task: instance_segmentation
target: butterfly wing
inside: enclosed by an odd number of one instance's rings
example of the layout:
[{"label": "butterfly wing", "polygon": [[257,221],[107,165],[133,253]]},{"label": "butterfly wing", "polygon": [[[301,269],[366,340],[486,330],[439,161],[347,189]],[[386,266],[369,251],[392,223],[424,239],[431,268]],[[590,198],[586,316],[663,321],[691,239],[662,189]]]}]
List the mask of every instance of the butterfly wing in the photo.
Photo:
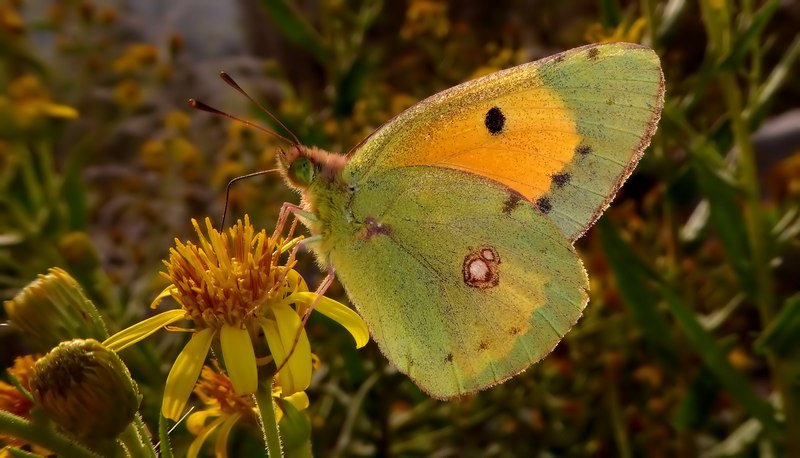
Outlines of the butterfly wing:
[{"label": "butterfly wing", "polygon": [[372,330],[373,337],[389,360],[433,397],[446,398],[492,386],[520,372],[549,353],[579,318],[587,301],[588,278],[570,242],[555,225],[527,201],[510,208],[507,201],[515,194],[504,185],[480,176],[446,168],[413,165],[381,171],[359,183],[348,205],[350,223],[331,227],[329,258],[348,294]]},{"label": "butterfly wing", "polygon": [[358,182],[390,168],[413,165],[431,165],[466,171],[503,183],[546,213],[573,242],[598,218],[635,166],[654,133],[663,104],[664,84],[658,56],[651,49],[628,43],[611,43],[585,46],[471,81],[434,95],[402,113],[378,130],[354,150],[345,172],[348,182]]}]

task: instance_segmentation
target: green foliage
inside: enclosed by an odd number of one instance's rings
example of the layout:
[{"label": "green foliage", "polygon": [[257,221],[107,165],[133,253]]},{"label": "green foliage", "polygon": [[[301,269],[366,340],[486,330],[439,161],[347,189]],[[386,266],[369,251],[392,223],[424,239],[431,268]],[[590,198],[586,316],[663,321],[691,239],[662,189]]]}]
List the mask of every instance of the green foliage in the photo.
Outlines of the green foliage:
[{"label": "green foliage", "polygon": [[[49,267],[61,266],[75,277],[114,330],[138,320],[164,285],[157,273],[174,236],[183,239],[192,230],[188,218],[221,214],[225,183],[235,176],[273,167],[277,139],[201,114],[186,115],[185,98],[204,98],[239,116],[247,102],[210,79],[220,67],[232,74],[304,142],[345,153],[378,126],[418,100],[467,79],[594,40],[638,41],[653,47],[662,58],[667,86],[666,104],[656,137],[638,168],[601,222],[577,244],[591,279],[591,299],[584,317],[549,357],[520,376],[474,396],[448,402],[433,401],[388,365],[374,344],[355,352],[349,337],[328,320],[312,316],[307,330],[321,363],[309,390],[310,406],[306,411],[287,410],[284,421],[310,427],[315,456],[424,455],[531,456],[535,454],[637,456],[753,455],[800,456],[800,166],[800,145],[775,134],[776,117],[800,106],[798,10],[777,0],[761,2],[712,0],[570,2],[472,2],[344,0],[309,2],[262,0],[236,22],[220,24],[212,13],[199,13],[177,31],[142,10],[123,13],[88,2],[59,2],[49,10],[0,2],[0,200],[0,294],[7,300]],[[143,419],[166,443],[167,425],[158,417],[166,361],[173,361],[184,340],[171,335],[158,343],[159,353],[147,346],[121,354],[143,392]],[[235,184],[228,209],[235,218],[245,211],[263,227],[271,228],[282,201],[297,201],[276,175]],[[263,449],[257,426],[236,425],[228,450],[233,456]],[[242,51],[245,64],[205,58],[215,39]],[[182,457],[194,437],[182,424],[168,435],[176,455]],[[322,277],[308,255],[297,266],[312,286]],[[4,363],[25,351],[2,342]],[[265,114],[251,114],[285,135]],[[329,294],[345,298],[342,288],[335,284]],[[206,39],[222,26],[224,38]],[[79,116],[72,120],[65,107],[73,107]]]}]

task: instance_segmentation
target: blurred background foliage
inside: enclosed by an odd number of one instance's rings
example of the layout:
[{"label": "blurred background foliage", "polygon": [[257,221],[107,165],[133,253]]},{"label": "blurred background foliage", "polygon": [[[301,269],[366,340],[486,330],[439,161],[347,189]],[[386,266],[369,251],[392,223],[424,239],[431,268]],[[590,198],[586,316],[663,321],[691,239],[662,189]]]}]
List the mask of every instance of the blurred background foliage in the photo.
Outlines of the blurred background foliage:
[{"label": "blurred background foliage", "polygon": [[[190,217],[220,217],[226,182],[236,176],[273,167],[277,141],[264,133],[186,107],[189,96],[274,128],[270,120],[216,78],[223,68],[270,109],[305,143],[344,153],[382,123],[420,99],[465,80],[594,41],[634,41],[652,46],[661,56],[667,84],[667,99],[660,127],[647,154],[602,221],[577,244],[591,277],[591,299],[583,319],[547,359],[501,386],[451,402],[433,401],[389,366],[373,343],[358,353],[346,333],[322,317],[310,320],[309,336],[321,363],[309,392],[314,453],[323,456],[425,455],[446,456],[800,456],[800,79],[799,3],[795,1],[669,0],[492,1],[270,0],[212,1],[0,0],[0,296],[7,300],[51,265],[68,269],[102,311],[112,333],[152,312],[146,307],[166,283],[157,275],[174,237],[191,238]],[[144,420],[155,430],[163,379],[186,336],[161,333],[134,355],[122,354],[142,388]],[[281,203],[298,200],[275,174],[240,182],[232,189],[230,217],[249,213],[255,224],[271,230]],[[2,363],[36,348],[11,327],[2,326]],[[258,429],[238,425],[229,448],[234,455],[259,449]],[[302,271],[311,285],[323,278],[307,254]],[[192,438],[182,425],[171,433],[178,451]],[[329,295],[345,297],[338,284]]]}]

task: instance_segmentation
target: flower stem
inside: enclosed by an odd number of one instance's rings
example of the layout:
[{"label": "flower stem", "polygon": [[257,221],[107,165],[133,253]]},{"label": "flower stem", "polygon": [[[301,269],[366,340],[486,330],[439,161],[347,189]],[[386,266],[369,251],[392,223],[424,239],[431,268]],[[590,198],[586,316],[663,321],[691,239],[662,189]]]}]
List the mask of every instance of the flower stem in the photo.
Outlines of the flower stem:
[{"label": "flower stem", "polygon": [[58,433],[49,427],[43,427],[43,425],[37,425],[29,421],[5,411],[0,410],[0,434],[15,437],[29,443],[36,444],[53,452],[59,456],[67,456],[79,458],[94,458],[99,456],[76,442]]},{"label": "flower stem", "polygon": [[126,447],[129,454],[132,458],[156,458],[156,453],[152,444],[144,430],[144,425],[137,413],[137,418],[131,423],[119,437]]},{"label": "flower stem", "polygon": [[275,458],[278,457],[283,457],[282,446],[275,411],[274,402],[272,398],[272,378],[265,388],[263,387],[254,394],[255,401],[260,415],[260,424],[269,457]]}]

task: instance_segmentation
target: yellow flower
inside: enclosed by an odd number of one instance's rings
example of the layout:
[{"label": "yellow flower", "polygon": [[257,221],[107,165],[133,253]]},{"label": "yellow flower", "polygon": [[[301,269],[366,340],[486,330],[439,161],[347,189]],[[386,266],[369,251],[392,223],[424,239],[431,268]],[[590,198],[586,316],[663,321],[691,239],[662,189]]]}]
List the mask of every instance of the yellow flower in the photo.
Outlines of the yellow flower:
[{"label": "yellow flower", "polygon": [[[15,386],[0,380],[0,410],[6,411],[18,416],[25,418],[29,417],[30,410],[33,406],[31,400],[27,397]],[[32,355],[28,355],[15,358],[14,365],[6,371],[15,378],[20,387],[29,390],[29,381],[31,372],[38,356]],[[0,436],[1,439],[6,440],[6,437]]]},{"label": "yellow flower", "polygon": [[645,18],[641,17],[630,23],[626,17],[614,30],[606,29],[599,23],[592,24],[585,33],[585,37],[588,42],[624,42],[639,43],[644,33],[647,22]]},{"label": "yellow flower", "polygon": [[[188,416],[186,425],[188,430],[193,434],[197,436],[188,449],[187,457],[192,458],[197,456],[206,440],[216,431],[215,456],[226,456],[227,441],[234,425],[240,421],[244,421],[253,424],[257,423],[258,413],[253,397],[249,395],[237,395],[229,377],[222,373],[215,361],[216,370],[208,365],[204,366],[194,391],[206,407]],[[290,402],[299,410],[305,410],[309,404],[308,398],[304,390],[282,399],[283,401]],[[281,389],[277,384],[273,389],[273,397],[281,400]],[[276,421],[280,422],[284,412],[279,407],[276,411]]]},{"label": "yellow flower", "polygon": [[450,22],[448,18],[448,2],[437,0],[412,0],[408,7],[406,14],[405,21],[401,29],[401,38],[408,39],[425,35],[440,38],[446,36],[450,29]]},{"label": "yellow flower", "polygon": [[158,50],[154,45],[147,43],[131,44],[126,51],[111,64],[114,71],[120,74],[132,74],[145,67],[151,66],[158,61]]},{"label": "yellow flower", "polygon": [[[0,410],[5,411],[22,418],[29,419],[31,411],[34,405],[31,399],[14,385],[9,384],[0,380]],[[37,355],[26,355],[15,358],[14,366],[7,369],[7,372],[16,379],[18,386],[30,392],[30,377],[36,361],[40,357]],[[51,454],[49,450],[35,444],[28,443],[16,437],[8,435],[0,435],[0,440],[8,447],[13,447],[17,448],[30,447],[31,451],[43,456],[48,456]],[[2,455],[4,448],[0,450],[0,457],[4,456]],[[5,456],[12,456],[8,454]]]},{"label": "yellow flower", "polygon": [[112,440],[121,434],[134,420],[139,407],[141,397],[136,384],[132,379],[126,366],[115,352],[109,350],[93,339],[74,339],[60,344],[36,362],[30,378],[30,393],[48,417],[69,433],[91,445],[97,441]]},{"label": "yellow flower", "polygon": [[[196,221],[192,221],[199,238],[199,244],[176,242],[176,247],[171,250],[166,275],[172,283],[154,300],[153,308],[165,297],[171,296],[181,305],[180,309],[167,311],[143,321],[109,338],[104,344],[118,351],[179,320],[188,319],[194,323],[193,335],[176,360],[167,378],[162,409],[165,417],[176,420],[180,417],[214,338],[219,340],[225,367],[237,395],[255,393],[258,384],[257,365],[275,362],[284,396],[304,391],[310,383],[312,359],[308,340],[301,319],[312,303],[317,299],[316,310],[340,323],[354,336],[358,348],[368,342],[368,332],[365,324],[355,312],[334,300],[309,292],[305,280],[292,268],[295,262],[291,255],[284,265],[280,265],[281,254],[291,250],[302,238],[276,240],[267,236],[265,230],[256,233],[247,216],[243,224],[241,220],[226,233],[215,230],[206,218],[206,238]],[[263,348],[263,332],[271,356],[256,357],[255,347]]]},{"label": "yellow flower", "polygon": [[53,103],[49,92],[35,75],[24,75],[12,81],[6,90],[7,95],[0,95],[0,122],[6,124],[4,128],[15,125],[21,128],[26,129],[31,127],[44,118],[54,118],[73,119],[77,117],[78,113],[74,108],[64,105]]}]

